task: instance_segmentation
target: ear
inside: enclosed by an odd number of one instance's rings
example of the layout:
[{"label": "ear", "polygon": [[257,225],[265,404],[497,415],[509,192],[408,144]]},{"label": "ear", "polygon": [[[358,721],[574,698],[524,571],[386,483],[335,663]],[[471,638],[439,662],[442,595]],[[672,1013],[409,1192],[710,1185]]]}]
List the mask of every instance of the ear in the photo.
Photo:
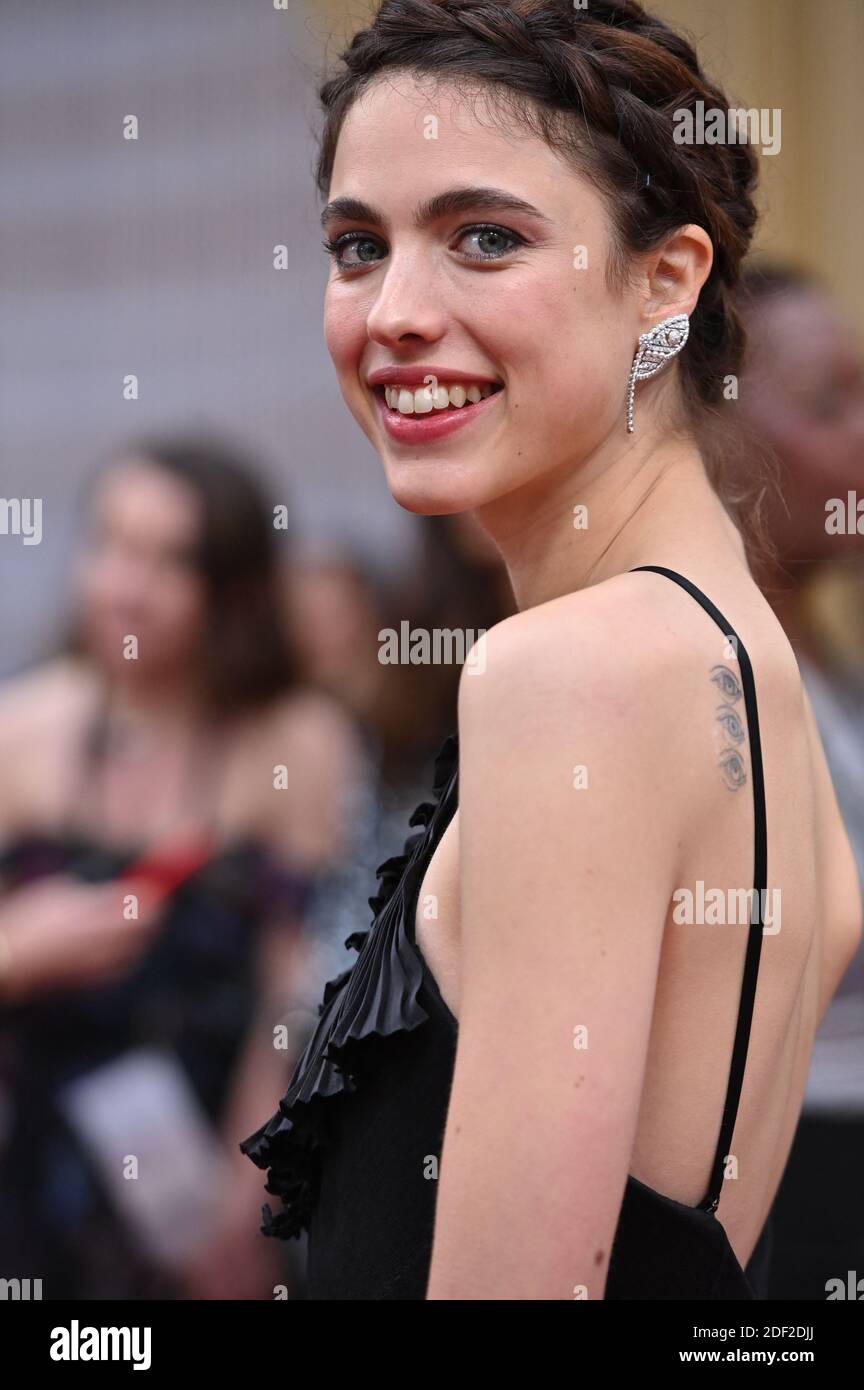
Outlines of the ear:
[{"label": "ear", "polygon": [[645,285],[642,309],[643,325],[639,331],[645,331],[664,319],[677,314],[692,314],[698,300],[700,291],[710,272],[713,262],[713,246],[710,238],[703,228],[695,224],[688,224],[677,229],[662,244],[647,256],[644,262]]}]

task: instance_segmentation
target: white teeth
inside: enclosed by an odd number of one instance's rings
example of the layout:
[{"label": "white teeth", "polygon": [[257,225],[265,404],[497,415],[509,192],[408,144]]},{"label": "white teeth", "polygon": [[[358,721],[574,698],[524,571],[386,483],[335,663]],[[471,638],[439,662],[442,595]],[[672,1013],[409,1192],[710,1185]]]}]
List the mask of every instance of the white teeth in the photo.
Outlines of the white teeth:
[{"label": "white teeth", "polygon": [[495,389],[491,383],[473,384],[467,387],[460,383],[450,386],[438,385],[434,388],[429,384],[413,390],[385,385],[384,394],[388,407],[405,415],[430,413],[434,410],[445,410],[451,407],[461,408],[467,403],[475,404],[493,394]]}]

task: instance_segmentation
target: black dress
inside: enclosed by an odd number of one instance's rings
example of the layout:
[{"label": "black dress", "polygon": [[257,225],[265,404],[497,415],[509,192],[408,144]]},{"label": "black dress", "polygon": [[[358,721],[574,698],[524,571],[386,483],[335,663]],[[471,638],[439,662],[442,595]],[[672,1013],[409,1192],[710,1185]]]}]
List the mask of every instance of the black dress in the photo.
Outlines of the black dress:
[{"label": "black dress", "polygon": [[[360,951],[353,967],[325,986],[319,1021],[275,1116],[239,1145],[255,1164],[269,1170],[266,1190],[283,1199],[280,1213],[264,1206],[264,1234],[287,1238],[308,1228],[308,1297],[315,1299],[425,1299],[431,1258],[436,1198],[435,1163],[441,1152],[456,1052],[457,1026],[413,938],[417,898],[429,861],[457,807],[458,743],[451,734],[436,759],[433,801],[418,806],[409,825],[424,827],[406,841],[404,853],[379,866],[380,893],[369,901],[375,916],[370,930],[350,935],[345,944]],[[751,1300],[765,1297],[772,1230],[769,1217],[746,1268],[742,1268],[716,1214],[723,1182],[724,1158],[730,1151],[745,1064],[762,941],[762,920],[750,924],[729,1082],[708,1189],[700,1205],[691,1208],[628,1176],[609,1265],[605,1299]],[[754,885],[761,905],[766,884],[766,827],[763,776],[755,686],[748,654],[733,628],[700,590],[674,571],[642,565],[667,576],[690,593],[736,645],[745,698],[754,798]]]}]

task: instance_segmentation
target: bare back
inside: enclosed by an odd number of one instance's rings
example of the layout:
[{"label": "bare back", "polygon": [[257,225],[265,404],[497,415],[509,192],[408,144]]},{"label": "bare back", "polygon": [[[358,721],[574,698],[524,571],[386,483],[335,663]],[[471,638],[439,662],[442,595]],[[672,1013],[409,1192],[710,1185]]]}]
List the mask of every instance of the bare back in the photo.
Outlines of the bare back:
[{"label": "bare back", "polygon": [[[668,708],[671,757],[665,785],[657,788],[663,807],[657,853],[668,870],[670,909],[665,928],[631,1173],[652,1188],[690,1206],[702,1199],[716,1144],[731,1061],[747,936],[746,925],[712,922],[709,908],[698,921],[698,905],[713,888],[727,894],[753,885],[754,817],[749,737],[741,701],[724,697],[711,673],[723,663],[722,633],[686,592],[653,573],[629,573],[543,606],[565,649],[592,606],[603,608],[603,621],[650,596],[647,621],[674,639],[675,660],[661,689],[645,689],[645,700],[662,700]],[[767,906],[759,975],[741,1099],[719,1215],[742,1266],[748,1261],[776,1193],[798,1121],[815,1031],[861,936],[861,908],[857,873],[817,731],[790,645],[771,610],[744,569],[737,573],[708,561],[685,572],[723,612],[739,635],[751,659],[758,701],[767,827]],[[439,843],[420,889],[418,903],[434,893],[439,904],[435,922],[417,912],[416,940],[448,1006],[458,1018],[460,963],[458,810]],[[624,857],[632,834],[653,834],[652,826],[608,826]],[[697,920],[681,924],[682,890],[689,890]],[[720,710],[738,710],[741,728]],[[627,777],[625,766],[611,773]]]}]

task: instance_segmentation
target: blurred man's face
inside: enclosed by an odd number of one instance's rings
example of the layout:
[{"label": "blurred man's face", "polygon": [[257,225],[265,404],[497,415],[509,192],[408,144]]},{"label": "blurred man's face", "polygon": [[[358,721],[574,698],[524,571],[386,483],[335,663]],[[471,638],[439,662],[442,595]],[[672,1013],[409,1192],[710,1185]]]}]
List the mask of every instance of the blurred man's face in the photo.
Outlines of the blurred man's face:
[{"label": "blurred man's face", "polygon": [[831,559],[864,548],[864,536],[828,534],[825,528],[827,502],[834,497],[846,500],[849,490],[864,499],[864,348],[826,295],[815,289],[798,289],[767,296],[752,312],[749,322],[748,366],[742,377],[739,403],[744,414],[776,452],[782,468],[780,482],[789,515],[772,498],[770,516],[772,534],[779,547],[781,563]]},{"label": "blurred man's face", "polygon": [[[198,570],[197,548],[201,522],[199,500],[182,482],[145,460],[130,460],[112,471],[101,483],[92,509],[90,531],[78,568],[82,628],[92,657],[110,670],[133,679],[173,677],[199,658],[206,620],[206,591]],[[128,658],[129,636],[137,638],[137,659]]]}]

